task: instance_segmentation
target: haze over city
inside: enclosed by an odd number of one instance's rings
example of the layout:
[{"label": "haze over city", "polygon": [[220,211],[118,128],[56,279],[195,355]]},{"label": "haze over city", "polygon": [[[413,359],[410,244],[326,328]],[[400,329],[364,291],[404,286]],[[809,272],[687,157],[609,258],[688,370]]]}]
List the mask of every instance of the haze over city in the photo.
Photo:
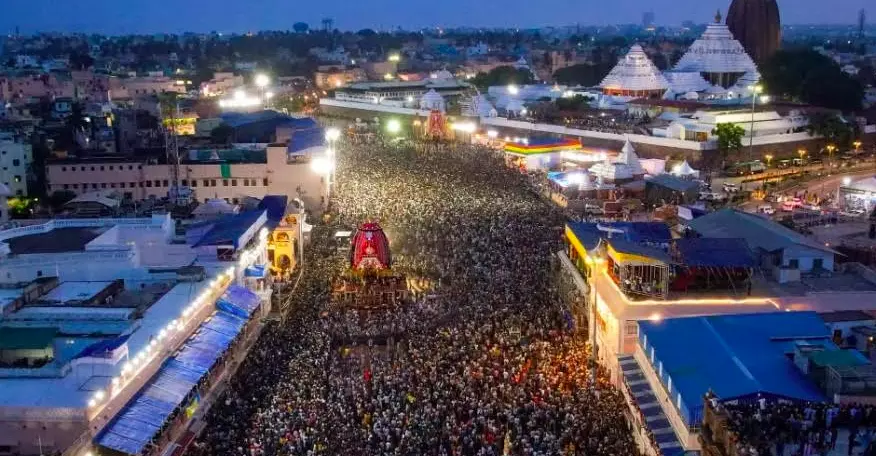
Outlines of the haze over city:
[{"label": "haze over city", "polygon": [[[640,22],[643,11],[654,11],[658,25],[676,25],[688,20],[704,24],[718,8],[726,12],[727,2],[723,0],[618,0],[611,2],[598,2],[590,0],[545,0],[537,2],[529,0],[447,0],[439,3],[396,0],[344,0],[333,2],[291,2],[279,0],[259,0],[248,2],[225,0],[212,1],[196,0],[183,2],[168,0],[125,2],[98,0],[71,2],[9,0],[4,3],[4,14],[0,15],[0,32],[12,32],[17,26],[22,33],[46,31],[120,34],[135,33],[163,33],[223,31],[236,32],[276,29],[289,29],[294,22],[301,21],[317,24],[322,18],[332,17],[337,28],[348,31],[363,28],[414,29],[433,26],[532,27],[551,25],[602,25]],[[841,24],[854,23],[859,10],[873,4],[870,0],[844,0],[837,2],[818,0],[781,0],[782,24],[820,23]]]}]

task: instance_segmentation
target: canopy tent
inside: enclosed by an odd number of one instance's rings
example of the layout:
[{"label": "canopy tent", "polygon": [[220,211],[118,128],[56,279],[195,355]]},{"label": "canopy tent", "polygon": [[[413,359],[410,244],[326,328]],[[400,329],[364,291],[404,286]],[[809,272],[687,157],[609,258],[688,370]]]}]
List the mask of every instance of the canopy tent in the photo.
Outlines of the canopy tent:
[{"label": "canopy tent", "polygon": [[[124,454],[137,455],[143,452],[162,429],[169,417],[195,393],[198,384],[222,356],[242,329],[246,321],[219,309],[212,317],[200,326],[196,332],[173,357],[164,362],[159,370],[94,439],[96,445]],[[246,305],[245,300],[238,297],[241,293],[235,291],[230,296],[230,301]]]},{"label": "canopy tent", "polygon": [[672,168],[671,174],[678,177],[699,177],[699,171],[692,168],[686,160],[680,164],[676,165]]}]

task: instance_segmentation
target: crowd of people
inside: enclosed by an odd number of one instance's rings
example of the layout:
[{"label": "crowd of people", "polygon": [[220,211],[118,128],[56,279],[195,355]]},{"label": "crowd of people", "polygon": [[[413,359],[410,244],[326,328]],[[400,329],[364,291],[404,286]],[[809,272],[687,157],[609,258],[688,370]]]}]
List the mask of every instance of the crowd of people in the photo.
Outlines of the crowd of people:
[{"label": "crowd of people", "polygon": [[768,401],[763,397],[755,401],[735,404],[721,404],[712,400],[713,406],[728,414],[728,428],[738,435],[737,452],[743,456],[780,456],[793,455],[810,456],[834,454],[876,456],[876,408],[865,405],[840,405],[829,403],[794,404]]},{"label": "crowd of people", "polygon": [[[624,414],[624,399],[601,372],[592,379],[586,335],[572,333],[553,274],[563,226],[563,214],[540,198],[522,174],[506,167],[496,152],[473,146],[412,142],[341,146],[330,216],[314,226],[305,270],[284,320],[269,325],[207,415],[206,427],[193,445],[194,455],[547,455],[630,456],[639,454]],[[334,230],[352,228],[368,218],[379,220],[390,240],[396,273],[431,283],[430,289],[384,309],[357,309],[339,305],[331,299],[331,282],[348,265],[334,242]]]}]

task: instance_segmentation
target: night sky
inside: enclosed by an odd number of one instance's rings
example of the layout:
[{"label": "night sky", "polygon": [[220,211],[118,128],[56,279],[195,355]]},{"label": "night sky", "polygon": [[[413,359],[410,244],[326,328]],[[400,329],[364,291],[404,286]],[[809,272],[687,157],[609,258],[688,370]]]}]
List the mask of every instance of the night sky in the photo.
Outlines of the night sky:
[{"label": "night sky", "polygon": [[[357,30],[363,28],[390,29],[400,26],[409,29],[431,26],[529,27],[547,25],[641,23],[643,11],[654,11],[657,24],[679,24],[686,19],[702,23],[713,16],[718,7],[725,12],[731,0],[394,0],[339,0],[327,1],[305,0],[0,0],[0,32],[9,33],[18,25],[22,33],[41,31],[85,32],[120,34],[195,31],[239,32],[272,29],[290,29],[293,23],[304,20],[316,28],[323,17],[333,17],[336,27],[345,30]],[[868,4],[871,15],[876,16],[873,0],[779,0],[783,24],[815,23],[851,24],[857,22],[857,12]]]}]

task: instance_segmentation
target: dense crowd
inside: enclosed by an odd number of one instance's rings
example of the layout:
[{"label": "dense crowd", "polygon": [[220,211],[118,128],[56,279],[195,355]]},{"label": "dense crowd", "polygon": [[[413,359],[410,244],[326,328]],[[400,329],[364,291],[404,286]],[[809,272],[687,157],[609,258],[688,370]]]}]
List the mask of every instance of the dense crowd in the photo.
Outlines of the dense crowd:
[{"label": "dense crowd", "polygon": [[737,404],[712,404],[728,414],[728,427],[739,436],[737,452],[743,456],[801,455],[808,456],[838,454],[876,456],[876,408],[864,405],[840,405],[829,403],[794,404],[769,402],[762,398],[754,402]]},{"label": "dense crowd", "polygon": [[[208,415],[206,428],[194,444],[194,455],[551,455],[566,454],[626,456],[638,454],[623,412],[623,398],[600,373],[595,380],[590,377],[586,336],[570,334],[555,282],[553,253],[561,249],[562,214],[539,198],[522,175],[505,167],[497,154],[472,146],[405,143],[341,147],[330,220],[315,226],[303,276],[285,320],[268,327]],[[344,308],[330,299],[330,283],[346,266],[332,235],[336,229],[353,227],[367,218],[379,220],[392,243],[395,270],[410,277],[427,278],[432,289],[384,310]]]}]

